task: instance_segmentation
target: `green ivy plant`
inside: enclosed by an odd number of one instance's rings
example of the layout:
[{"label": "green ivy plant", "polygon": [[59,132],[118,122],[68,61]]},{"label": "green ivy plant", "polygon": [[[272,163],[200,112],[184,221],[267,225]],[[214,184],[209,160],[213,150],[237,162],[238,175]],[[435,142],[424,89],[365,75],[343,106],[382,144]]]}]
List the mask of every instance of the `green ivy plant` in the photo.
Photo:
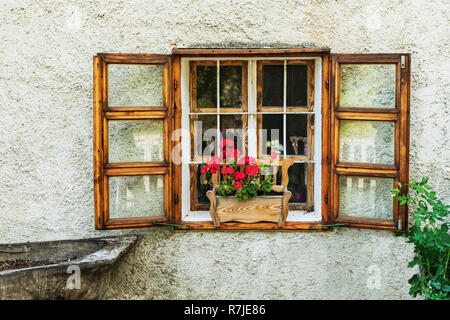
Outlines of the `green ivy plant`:
[{"label": "green ivy plant", "polygon": [[408,231],[403,233],[408,239],[408,243],[414,244],[414,258],[408,265],[409,269],[417,265],[419,271],[408,280],[411,285],[409,293],[415,297],[419,294],[430,300],[450,300],[449,260],[450,256],[449,213],[450,205],[444,205],[441,200],[437,199],[436,194],[432,187],[427,184],[429,177],[424,177],[420,182],[414,181],[407,184],[409,187],[409,193],[403,194],[401,192],[402,185],[398,183],[398,189],[392,189],[394,199],[399,201],[401,205],[409,205],[415,212],[413,219],[413,224]]}]

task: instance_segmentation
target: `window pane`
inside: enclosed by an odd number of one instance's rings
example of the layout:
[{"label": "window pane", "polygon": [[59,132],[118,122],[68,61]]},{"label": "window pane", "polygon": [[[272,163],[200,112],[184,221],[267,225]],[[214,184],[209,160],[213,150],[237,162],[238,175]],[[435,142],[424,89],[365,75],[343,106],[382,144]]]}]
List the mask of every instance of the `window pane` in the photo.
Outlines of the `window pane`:
[{"label": "window pane", "polygon": [[307,203],[307,164],[303,163],[294,163],[288,170],[289,181],[288,186],[288,190],[292,192],[292,196],[289,202],[296,203]]},{"label": "window pane", "polygon": [[196,80],[197,96],[197,107],[202,108],[217,108],[217,66],[197,66],[196,70],[197,74]]},{"label": "window pane", "polygon": [[339,212],[338,216],[343,217],[353,217],[388,220],[393,220],[393,199],[390,191],[393,187],[393,178],[387,178],[360,177],[350,176],[339,176]]},{"label": "window pane", "polygon": [[298,64],[296,65],[287,65],[287,106],[307,106],[307,100],[308,76],[307,65]]},{"label": "window pane", "polygon": [[394,132],[394,122],[368,121],[341,120],[339,131],[339,161],[346,162],[377,163],[375,164],[394,164],[394,141],[395,137]]},{"label": "window pane", "polygon": [[208,184],[206,179],[204,175],[201,174],[201,169],[203,165],[197,165],[197,203],[200,204],[209,204],[210,202],[208,198],[206,197],[206,193],[207,191],[212,189],[211,185]]},{"label": "window pane", "polygon": [[164,161],[163,150],[164,141],[163,136],[163,120],[122,120],[118,121],[108,121],[108,157],[110,163],[119,162]]},{"label": "window pane", "polygon": [[284,155],[283,141],[284,137],[283,126],[283,115],[273,114],[268,115],[262,115],[262,130],[260,140],[262,144],[262,155],[268,155],[272,152],[276,152],[280,156]]},{"label": "window pane", "polygon": [[150,217],[165,216],[164,209],[164,175],[146,175],[144,176],[131,176],[109,177],[110,214],[110,218]]},{"label": "window pane", "polygon": [[284,69],[284,65],[262,65],[262,106],[283,106],[283,89]]},{"label": "window pane", "polygon": [[220,66],[220,108],[242,108],[242,66]]},{"label": "window pane", "polygon": [[216,153],[217,137],[217,115],[197,115],[197,120],[191,120],[195,121],[194,124],[196,136],[192,138],[194,138],[194,145],[195,157],[205,156],[206,157],[210,157],[211,155]]},{"label": "window pane", "polygon": [[110,64],[108,67],[108,106],[164,106],[163,93],[163,65],[128,65]]},{"label": "window pane", "polygon": [[340,98],[339,107],[346,107],[371,108],[395,108],[395,86],[396,82],[395,69],[395,64],[385,65],[357,64],[341,64],[340,69]]},{"label": "window pane", "polygon": [[287,129],[287,138],[286,142],[287,146],[287,155],[308,155],[307,144],[307,127],[308,123],[306,114],[288,114],[286,119]]},{"label": "window pane", "polygon": [[242,129],[243,128],[242,115],[220,115],[220,127],[222,138],[227,138],[225,139],[233,140],[235,148],[239,150],[242,154],[243,151],[244,133]]}]

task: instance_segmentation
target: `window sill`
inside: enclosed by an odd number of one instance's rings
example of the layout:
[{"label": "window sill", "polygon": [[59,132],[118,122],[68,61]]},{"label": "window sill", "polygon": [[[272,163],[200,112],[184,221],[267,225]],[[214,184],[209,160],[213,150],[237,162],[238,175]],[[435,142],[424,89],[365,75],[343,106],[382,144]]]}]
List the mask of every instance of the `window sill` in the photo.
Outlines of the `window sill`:
[{"label": "window sill", "polygon": [[180,231],[201,230],[209,230],[213,231],[222,230],[233,230],[276,231],[325,231],[331,229],[328,227],[314,227],[322,224],[319,222],[286,222],[285,226],[281,228],[274,223],[238,223],[230,222],[222,223],[220,227],[214,227],[212,221],[202,221],[192,222],[182,221],[181,224],[185,227],[174,227],[174,230]]}]

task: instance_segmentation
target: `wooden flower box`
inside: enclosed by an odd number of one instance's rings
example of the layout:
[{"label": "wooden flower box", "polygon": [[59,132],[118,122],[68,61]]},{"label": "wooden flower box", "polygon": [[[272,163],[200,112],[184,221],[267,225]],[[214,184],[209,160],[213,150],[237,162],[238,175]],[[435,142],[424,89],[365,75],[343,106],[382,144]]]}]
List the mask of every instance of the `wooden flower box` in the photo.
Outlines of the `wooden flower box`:
[{"label": "wooden flower box", "polygon": [[282,192],[282,195],[265,195],[257,196],[253,198],[239,201],[236,196],[218,196],[216,192],[216,187],[218,184],[218,178],[214,176],[213,181],[216,181],[215,185],[212,190],[208,191],[206,195],[210,201],[210,214],[215,227],[220,227],[221,223],[230,222],[250,223],[265,222],[270,222],[275,223],[280,227],[284,227],[288,213],[288,202],[291,197],[292,193],[286,189],[289,181],[288,172],[288,168],[292,165],[293,161],[289,160],[285,160],[281,162],[282,178],[281,185],[274,185],[271,190],[277,192]]}]

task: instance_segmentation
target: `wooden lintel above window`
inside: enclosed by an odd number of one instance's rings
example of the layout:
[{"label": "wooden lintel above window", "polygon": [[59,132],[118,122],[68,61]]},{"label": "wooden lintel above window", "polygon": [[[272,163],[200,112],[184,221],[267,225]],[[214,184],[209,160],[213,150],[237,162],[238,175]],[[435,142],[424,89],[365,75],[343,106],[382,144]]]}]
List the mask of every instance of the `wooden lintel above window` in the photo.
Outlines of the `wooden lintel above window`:
[{"label": "wooden lintel above window", "polygon": [[329,54],[331,49],[327,48],[288,48],[290,49],[282,48],[234,48],[230,49],[216,48],[172,48],[172,54],[177,55],[181,55],[190,57],[223,56],[281,56],[295,56],[300,57],[304,55],[311,56],[319,56]]}]

